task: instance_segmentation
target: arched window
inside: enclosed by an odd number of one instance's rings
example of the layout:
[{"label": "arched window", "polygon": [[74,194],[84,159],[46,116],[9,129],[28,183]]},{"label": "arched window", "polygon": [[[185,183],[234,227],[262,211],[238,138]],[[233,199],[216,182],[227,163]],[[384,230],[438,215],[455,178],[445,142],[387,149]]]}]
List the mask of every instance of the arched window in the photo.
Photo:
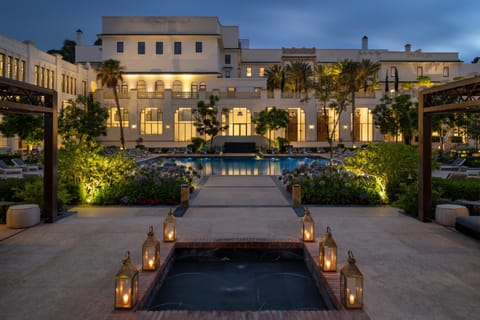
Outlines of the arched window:
[{"label": "arched window", "polygon": [[162,80],[157,80],[155,83],[155,98],[164,98],[164,84]]},{"label": "arched window", "polygon": [[182,97],[183,87],[182,82],[178,80],[175,80],[172,85],[172,96],[175,98],[180,98]]},{"label": "arched window", "polygon": [[206,83],[202,81],[201,83],[200,81],[199,90],[202,91],[206,91]]},{"label": "arched window", "polygon": [[137,83],[137,97],[140,98],[146,98],[146,82],[143,80],[139,80]]},{"label": "arched window", "polygon": [[191,98],[194,99],[198,99],[198,84],[196,82],[192,82],[191,85]]}]

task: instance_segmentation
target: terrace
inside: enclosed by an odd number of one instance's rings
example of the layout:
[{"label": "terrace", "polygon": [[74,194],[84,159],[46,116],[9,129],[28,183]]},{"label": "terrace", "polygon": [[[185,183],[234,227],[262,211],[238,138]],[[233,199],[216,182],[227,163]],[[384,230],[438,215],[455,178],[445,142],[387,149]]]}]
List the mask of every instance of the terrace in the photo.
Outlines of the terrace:
[{"label": "terrace", "polygon": [[[306,319],[318,318],[318,314],[310,312],[282,313],[276,311],[224,313],[216,312],[206,313],[179,311],[166,311],[162,313],[121,311],[113,311],[113,290],[114,276],[126,251],[130,250],[133,263],[140,269],[141,245],[151,224],[158,233],[170,207],[81,207],[72,208],[73,214],[52,224],[42,224],[28,229],[12,230],[0,225],[0,256],[2,260],[0,267],[0,317],[4,319],[125,319],[148,318],[177,319],[191,315],[208,319],[221,316],[226,319],[262,318],[267,319],[285,318]],[[434,223],[424,223],[403,214],[395,207],[331,206],[308,206],[316,224],[316,242],[305,244],[314,257],[318,251],[318,242],[329,225],[339,248],[339,267],[347,260],[347,250],[352,250],[365,277],[365,313],[371,319],[471,319],[480,313],[480,279],[478,272],[480,265],[480,243],[454,230]],[[246,176],[242,177],[214,176],[208,178],[191,201],[183,217],[177,218],[177,242],[207,242],[250,241],[300,243],[300,220],[274,178],[267,176]],[[161,242],[161,257],[163,262],[174,244]],[[362,313],[343,313],[343,318],[362,316]],[[146,291],[145,282],[141,282],[141,291]],[[146,279],[145,272],[139,275]]]}]

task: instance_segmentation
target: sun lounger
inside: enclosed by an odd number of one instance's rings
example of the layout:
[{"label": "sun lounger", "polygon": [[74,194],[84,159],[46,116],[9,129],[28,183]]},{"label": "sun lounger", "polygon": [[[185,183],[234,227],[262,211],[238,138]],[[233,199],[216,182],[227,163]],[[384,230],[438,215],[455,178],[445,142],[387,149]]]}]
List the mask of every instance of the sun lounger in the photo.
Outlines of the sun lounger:
[{"label": "sun lounger", "polygon": [[18,167],[23,169],[23,171],[37,171],[40,169],[39,165],[33,164],[29,164],[25,163],[22,159],[18,158],[14,158],[11,160],[15,167]]},{"label": "sun lounger", "polygon": [[440,166],[440,170],[458,171],[466,161],[466,158],[457,158],[450,164],[442,165]]},{"label": "sun lounger", "polygon": [[22,171],[23,173],[23,169],[21,168],[17,168],[8,166],[3,160],[0,160],[0,178],[23,178]]}]

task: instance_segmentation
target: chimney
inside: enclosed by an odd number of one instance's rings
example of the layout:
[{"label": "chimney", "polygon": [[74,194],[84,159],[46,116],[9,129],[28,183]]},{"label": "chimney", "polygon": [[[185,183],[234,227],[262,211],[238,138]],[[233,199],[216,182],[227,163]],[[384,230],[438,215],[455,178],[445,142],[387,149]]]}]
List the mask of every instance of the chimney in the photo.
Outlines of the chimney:
[{"label": "chimney", "polygon": [[406,44],[405,47],[405,52],[411,52],[411,44]]},{"label": "chimney", "polygon": [[78,29],[76,32],[76,45],[82,45],[82,38],[83,32],[80,30],[82,29]]},{"label": "chimney", "polygon": [[368,38],[367,36],[363,36],[362,41],[362,50],[368,50]]}]

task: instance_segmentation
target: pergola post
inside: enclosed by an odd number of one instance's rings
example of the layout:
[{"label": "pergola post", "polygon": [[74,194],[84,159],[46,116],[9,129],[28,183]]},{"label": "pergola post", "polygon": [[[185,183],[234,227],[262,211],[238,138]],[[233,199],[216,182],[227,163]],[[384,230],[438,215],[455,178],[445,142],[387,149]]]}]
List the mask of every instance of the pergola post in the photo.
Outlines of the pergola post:
[{"label": "pergola post", "polygon": [[432,185],[432,175],[431,173],[432,169],[431,164],[432,158],[431,119],[431,115],[424,113],[424,96],[421,92],[419,95],[419,176],[418,211],[418,219],[424,222],[428,222],[431,218],[432,202],[432,191],[431,193]]},{"label": "pergola post", "polygon": [[57,218],[58,207],[57,206],[57,130],[57,120],[56,91],[52,98],[51,105],[54,112],[44,114],[44,171],[44,208],[43,217],[45,222],[54,222]]}]

